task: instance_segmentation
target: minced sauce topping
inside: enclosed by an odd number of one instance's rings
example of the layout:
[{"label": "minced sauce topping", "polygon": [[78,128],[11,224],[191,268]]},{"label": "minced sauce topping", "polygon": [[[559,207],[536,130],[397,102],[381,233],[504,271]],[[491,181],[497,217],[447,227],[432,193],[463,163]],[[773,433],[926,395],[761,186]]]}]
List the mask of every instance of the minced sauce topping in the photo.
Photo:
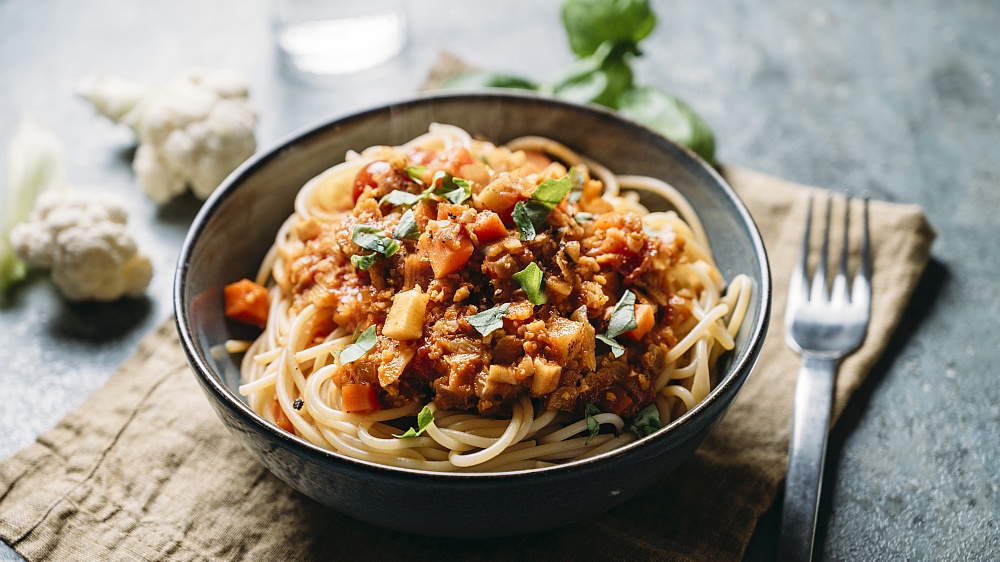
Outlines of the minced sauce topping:
[{"label": "minced sauce topping", "polygon": [[[681,236],[646,232],[639,214],[615,211],[601,195],[602,185],[581,166],[569,169],[539,153],[499,149],[475,158],[465,147],[446,151],[410,150],[405,157],[374,161],[359,172],[353,184],[354,207],[331,220],[303,219],[290,232],[303,242],[284,261],[296,311],[313,304],[326,313],[318,316],[331,325],[312,330],[321,335],[337,325],[356,328],[356,334],[374,325],[377,343],[359,358],[343,364],[333,379],[338,385],[361,383],[378,385],[378,400],[385,408],[431,398],[439,408],[494,414],[505,410],[524,393],[543,401],[549,410],[582,412],[587,404],[628,418],[655,399],[654,379],[664,370],[666,353],[678,342],[673,331],[691,317],[691,295],[665,294],[667,272],[679,258],[685,242]],[[601,339],[626,291],[634,295],[636,327],[610,340]]]}]

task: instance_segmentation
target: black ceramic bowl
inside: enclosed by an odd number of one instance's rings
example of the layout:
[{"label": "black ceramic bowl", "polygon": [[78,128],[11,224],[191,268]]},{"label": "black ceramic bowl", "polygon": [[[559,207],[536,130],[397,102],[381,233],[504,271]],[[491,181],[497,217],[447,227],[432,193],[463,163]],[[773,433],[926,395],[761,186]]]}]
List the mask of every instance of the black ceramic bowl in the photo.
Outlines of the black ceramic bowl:
[{"label": "black ceramic bowl", "polygon": [[[660,480],[691,455],[720,420],[748,377],[760,350],[769,319],[771,286],[765,251],[756,228],[742,203],[718,173],[691,153],[655,133],[604,110],[524,94],[483,93],[427,96],[331,120],[292,136],[271,149],[257,155],[232,174],[201,209],[182,248],[175,283],[175,313],[181,342],[199,381],[224,424],[273,473],[299,491],[336,510],[360,520],[408,532],[439,536],[482,537],[521,534],[565,525],[615,507]],[[668,181],[688,198],[703,220],[720,269],[727,279],[744,272],[752,281],[753,297],[746,320],[720,373],[720,382],[704,401],[657,433],[601,456],[560,466],[512,473],[480,474],[443,474],[388,467],[341,456],[277,429],[250,410],[237,392],[239,364],[234,357],[215,357],[209,350],[233,336],[238,328],[223,317],[222,287],[243,277],[253,278],[281,223],[293,212],[293,198],[306,181],[343,160],[345,152],[379,144],[400,145],[427,131],[430,122],[451,123],[498,144],[523,135],[544,135],[602,162],[615,172],[653,176]],[[664,203],[647,199],[642,202],[655,211]]]}]

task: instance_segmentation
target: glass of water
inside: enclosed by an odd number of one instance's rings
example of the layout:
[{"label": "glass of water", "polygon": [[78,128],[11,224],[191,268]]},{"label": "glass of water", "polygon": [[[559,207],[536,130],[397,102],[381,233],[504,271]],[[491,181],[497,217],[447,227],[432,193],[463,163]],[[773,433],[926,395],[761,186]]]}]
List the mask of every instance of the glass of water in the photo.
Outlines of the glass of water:
[{"label": "glass of water", "polygon": [[402,51],[407,41],[407,30],[404,0],[272,0],[272,19],[277,46],[281,57],[288,66],[308,75],[332,75],[353,73],[371,68],[389,60]]}]

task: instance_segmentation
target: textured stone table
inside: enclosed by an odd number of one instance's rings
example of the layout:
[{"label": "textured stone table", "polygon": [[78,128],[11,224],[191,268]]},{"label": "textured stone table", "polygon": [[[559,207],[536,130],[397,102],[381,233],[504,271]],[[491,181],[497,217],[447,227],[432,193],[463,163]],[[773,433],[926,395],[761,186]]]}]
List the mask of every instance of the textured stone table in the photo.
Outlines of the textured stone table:
[{"label": "textured stone table", "polygon": [[[706,0],[698,2],[654,2],[661,20],[637,66],[637,80],[675,91],[700,111],[717,132],[720,160],[765,171],[791,180],[923,206],[938,233],[931,263],[894,345],[833,432],[821,509],[818,552],[828,560],[990,560],[1000,557],[1000,431],[1000,388],[993,360],[997,359],[1000,253],[996,251],[1000,219],[1000,4],[992,0],[953,3],[940,0],[773,2]],[[141,246],[152,255],[156,271],[147,298],[108,305],[62,303],[44,278],[36,275],[14,292],[12,302],[0,310],[0,348],[5,353],[0,378],[0,458],[13,454],[99,386],[148,331],[171,314],[170,290],[176,253],[199,203],[188,197],[158,209],[133,187],[131,132],[100,118],[73,91],[83,73],[102,70],[141,80],[160,81],[192,66],[233,68],[250,77],[252,98],[260,113],[258,140],[262,147],[315,120],[403,97],[419,88],[437,53],[446,49],[477,65],[546,79],[571,61],[554,0],[485,3],[408,0],[412,37],[404,55],[377,69],[323,84],[305,83],[282,70],[275,56],[265,2],[165,2],[0,0],[0,149],[4,154],[22,113],[32,113],[48,123],[67,146],[69,182],[117,193],[126,199]],[[746,558],[769,559],[777,538],[777,509],[761,521]],[[0,560],[20,558],[0,544]]]}]

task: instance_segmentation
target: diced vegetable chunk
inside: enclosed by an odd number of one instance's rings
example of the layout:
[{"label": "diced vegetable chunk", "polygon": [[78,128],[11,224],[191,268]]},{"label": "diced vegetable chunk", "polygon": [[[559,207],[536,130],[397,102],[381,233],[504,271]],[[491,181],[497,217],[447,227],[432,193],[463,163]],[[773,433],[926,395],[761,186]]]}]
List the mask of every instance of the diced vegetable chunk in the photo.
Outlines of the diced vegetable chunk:
[{"label": "diced vegetable chunk", "polygon": [[428,221],[428,231],[422,235],[418,244],[418,252],[429,261],[436,278],[441,278],[461,270],[469,260],[474,250],[473,241],[464,233],[460,224],[443,221]]},{"label": "diced vegetable chunk", "polygon": [[283,430],[290,433],[295,434],[294,426],[283,410],[277,398],[272,402],[272,413],[276,425]]},{"label": "diced vegetable chunk", "polygon": [[380,408],[375,385],[360,383],[348,383],[343,385],[341,390],[342,410],[348,413],[368,413],[378,411]]},{"label": "diced vegetable chunk", "polygon": [[400,341],[411,341],[421,338],[428,295],[421,292],[421,288],[417,286],[412,289],[397,293],[393,298],[393,303],[387,315],[386,321],[382,329],[382,335]]},{"label": "diced vegetable chunk", "polygon": [[244,279],[228,285],[224,288],[225,308],[225,316],[237,321],[255,325],[262,328],[266,325],[269,307],[268,292],[266,288],[248,279]]},{"label": "diced vegetable chunk", "polygon": [[475,222],[471,226],[473,232],[481,244],[486,243],[502,238],[507,235],[507,230],[498,214],[491,211],[482,211],[477,214]]},{"label": "diced vegetable chunk", "polygon": [[655,323],[654,309],[652,305],[646,304],[635,304],[634,311],[637,327],[622,334],[624,336],[637,341],[647,334],[653,327]]}]

